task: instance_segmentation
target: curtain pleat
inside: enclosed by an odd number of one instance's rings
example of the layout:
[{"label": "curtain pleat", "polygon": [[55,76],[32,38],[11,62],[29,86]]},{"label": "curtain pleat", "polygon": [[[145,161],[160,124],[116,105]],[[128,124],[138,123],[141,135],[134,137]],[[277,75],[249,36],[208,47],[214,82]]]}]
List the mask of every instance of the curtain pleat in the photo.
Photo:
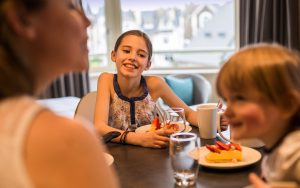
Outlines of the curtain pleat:
[{"label": "curtain pleat", "polygon": [[69,73],[59,77],[44,91],[40,97],[41,98],[53,98],[71,96],[79,97],[80,98],[86,94],[90,91],[89,77],[88,72],[84,71],[85,72],[77,73]]},{"label": "curtain pleat", "polygon": [[300,50],[299,37],[299,0],[240,0],[240,47],[250,44],[264,42],[275,42],[283,45],[290,48]]}]

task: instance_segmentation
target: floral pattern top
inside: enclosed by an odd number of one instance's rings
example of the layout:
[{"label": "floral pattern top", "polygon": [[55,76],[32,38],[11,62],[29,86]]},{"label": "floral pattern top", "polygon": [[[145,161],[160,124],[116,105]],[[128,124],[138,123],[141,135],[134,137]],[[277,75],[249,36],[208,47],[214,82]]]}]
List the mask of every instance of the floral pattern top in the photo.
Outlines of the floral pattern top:
[{"label": "floral pattern top", "polygon": [[144,92],[142,96],[129,98],[123,96],[120,90],[117,80],[117,76],[115,73],[114,78],[114,87],[115,93],[112,99],[110,106],[109,114],[109,118],[108,122],[109,126],[123,130],[125,130],[133,125],[135,126],[134,128],[145,125],[150,124],[154,117],[154,112],[156,103],[151,97],[148,91],[147,87],[146,82],[143,76],[141,78],[141,84],[144,88]]}]

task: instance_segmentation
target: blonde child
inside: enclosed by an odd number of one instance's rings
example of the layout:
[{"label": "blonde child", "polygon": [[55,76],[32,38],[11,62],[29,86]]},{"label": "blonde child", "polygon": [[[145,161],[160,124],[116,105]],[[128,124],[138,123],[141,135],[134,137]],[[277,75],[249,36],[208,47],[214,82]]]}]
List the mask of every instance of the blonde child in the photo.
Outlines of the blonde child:
[{"label": "blonde child", "polygon": [[[300,58],[298,54],[276,44],[258,44],[242,49],[231,57],[223,66],[217,78],[217,89],[218,93],[227,103],[227,108],[224,114],[228,121],[231,129],[233,139],[250,138],[256,137],[262,140],[265,144],[265,155],[262,164],[262,176],[267,182],[282,181],[294,181],[300,184],[300,105]],[[262,185],[256,175],[252,174],[248,178],[256,185]]]},{"label": "blonde child", "polygon": [[111,53],[111,60],[116,63],[117,74],[104,73],[100,75],[98,81],[97,98],[95,116],[95,125],[100,134],[102,135],[111,131],[118,131],[123,134],[123,138],[117,137],[114,141],[118,142],[123,139],[127,143],[146,147],[159,148],[165,147],[169,141],[168,135],[173,132],[167,131],[148,132],[144,133],[124,132],[129,125],[136,124],[139,126],[150,124],[152,120],[155,109],[155,104],[158,98],[162,98],[165,103],[172,107],[179,107],[184,108],[187,120],[193,125],[197,125],[196,112],[187,106],[170,88],[163,79],[157,76],[142,76],[143,72],[151,67],[152,46],[151,42],[146,34],[138,30],[131,30],[122,34],[117,40],[114,49]]}]

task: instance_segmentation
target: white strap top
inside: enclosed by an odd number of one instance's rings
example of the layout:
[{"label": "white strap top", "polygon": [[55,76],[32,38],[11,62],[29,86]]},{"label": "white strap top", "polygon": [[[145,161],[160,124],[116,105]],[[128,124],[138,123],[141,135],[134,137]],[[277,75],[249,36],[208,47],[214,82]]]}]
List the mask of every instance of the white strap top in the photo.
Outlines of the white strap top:
[{"label": "white strap top", "polygon": [[24,159],[24,143],[26,142],[26,138],[29,131],[32,120],[36,117],[37,113],[41,111],[42,107],[36,103],[34,99],[25,96],[23,97],[17,97],[5,100],[0,102],[0,169],[0,188],[30,188],[34,187],[31,181],[25,166]]},{"label": "white strap top", "polygon": [[296,130],[288,134],[277,148],[269,154],[265,155],[262,162],[262,176],[268,181],[296,181],[300,186],[300,130]]}]

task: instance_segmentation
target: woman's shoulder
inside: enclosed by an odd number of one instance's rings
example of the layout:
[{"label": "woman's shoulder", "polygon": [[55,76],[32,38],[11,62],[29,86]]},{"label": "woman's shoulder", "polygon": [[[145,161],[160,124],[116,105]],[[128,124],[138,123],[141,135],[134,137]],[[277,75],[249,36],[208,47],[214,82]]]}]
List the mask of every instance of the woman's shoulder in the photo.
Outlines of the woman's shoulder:
[{"label": "woman's shoulder", "polygon": [[[95,172],[100,174],[103,170],[107,170],[107,174],[111,175],[108,168],[106,168],[104,159],[102,155],[103,148],[95,136],[89,130],[84,127],[82,122],[78,120],[75,120],[59,116],[49,110],[45,109],[37,116],[33,122],[27,138],[25,157],[28,170],[31,175],[32,173],[32,180],[38,184],[54,186],[53,184],[69,185],[70,187],[75,186],[76,182],[84,183],[81,185],[89,185],[89,183],[106,184],[97,180],[92,177]],[[83,175],[75,180],[74,179],[78,174],[72,169],[79,169]],[[100,178],[104,177],[111,180],[108,176],[102,175]],[[53,177],[59,177],[59,179],[53,179]],[[90,182],[88,181],[88,177],[90,177]],[[45,176],[45,168],[47,176]]]},{"label": "woman's shoulder", "polygon": [[[62,139],[58,142],[62,143],[66,141],[66,138],[77,140],[78,139],[86,134],[85,132],[88,131],[83,125],[82,121],[70,119],[66,117],[60,116],[51,111],[47,109],[45,109],[37,115],[33,122],[32,127],[33,134],[36,133],[43,136],[43,137],[39,139],[47,139],[51,140],[56,137],[57,140]],[[86,133],[89,134],[91,133]],[[76,135],[75,137],[73,136]]]},{"label": "woman's shoulder", "polygon": [[[75,120],[60,116],[51,111],[45,108],[43,111],[39,113],[32,123],[30,130],[29,130],[26,144],[27,152],[26,157],[29,161],[35,159],[35,154],[39,154],[40,160],[51,161],[57,157],[57,156],[61,156],[60,160],[64,160],[67,156],[71,157],[72,153],[79,153],[83,148],[81,147],[88,147],[89,144],[94,145],[93,143],[95,139],[93,134],[86,128],[83,125],[79,120]],[[48,165],[46,163],[44,167]]]}]

